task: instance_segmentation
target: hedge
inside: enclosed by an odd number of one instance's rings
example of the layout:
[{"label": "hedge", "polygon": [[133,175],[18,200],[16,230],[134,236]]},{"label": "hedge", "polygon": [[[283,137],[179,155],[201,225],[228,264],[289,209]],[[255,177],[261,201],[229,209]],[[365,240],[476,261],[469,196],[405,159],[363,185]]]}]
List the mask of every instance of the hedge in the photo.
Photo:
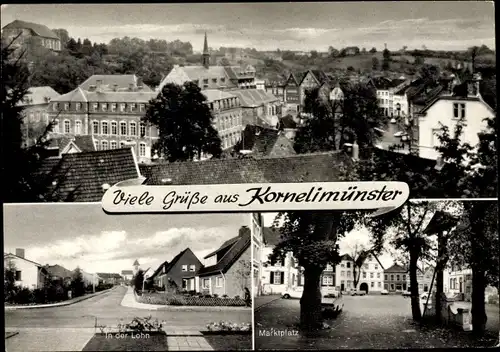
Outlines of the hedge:
[{"label": "hedge", "polygon": [[141,303],[160,305],[187,306],[247,306],[244,300],[236,297],[234,298],[205,297],[174,295],[162,293],[143,293],[143,295],[137,297],[137,301]]}]

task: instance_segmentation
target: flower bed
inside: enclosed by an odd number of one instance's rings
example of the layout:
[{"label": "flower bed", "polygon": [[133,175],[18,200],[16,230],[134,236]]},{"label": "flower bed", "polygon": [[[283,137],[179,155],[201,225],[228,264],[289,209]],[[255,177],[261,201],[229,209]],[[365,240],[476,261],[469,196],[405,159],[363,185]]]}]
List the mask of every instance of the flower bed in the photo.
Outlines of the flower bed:
[{"label": "flower bed", "polygon": [[252,334],[251,323],[234,323],[221,321],[219,322],[214,322],[207,324],[207,331],[201,332],[204,334]]},{"label": "flower bed", "polygon": [[166,294],[164,293],[145,293],[142,295],[137,297],[137,301],[141,303],[160,305],[189,306],[247,306],[244,300],[240,298],[199,297],[195,296]]}]

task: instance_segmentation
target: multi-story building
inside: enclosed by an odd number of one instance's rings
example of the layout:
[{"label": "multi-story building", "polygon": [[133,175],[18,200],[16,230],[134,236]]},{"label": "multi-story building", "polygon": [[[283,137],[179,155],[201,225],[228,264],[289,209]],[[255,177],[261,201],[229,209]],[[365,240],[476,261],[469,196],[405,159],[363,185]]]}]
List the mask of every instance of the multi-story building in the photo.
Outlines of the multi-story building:
[{"label": "multi-story building", "polygon": [[468,86],[464,94],[453,93],[448,90],[438,95],[416,113],[418,128],[418,148],[420,157],[435,160],[439,157],[439,153],[436,149],[440,144],[438,136],[441,130],[442,126],[448,127],[450,131],[453,131],[458,122],[463,119],[466,125],[464,127],[460,138],[462,142],[475,146],[479,141],[479,134],[487,128],[487,124],[483,119],[495,117],[495,112],[483,99],[480,93],[479,86],[481,78],[479,74],[475,74],[473,79],[464,83]]},{"label": "multi-story building", "polygon": [[50,50],[57,52],[61,50],[61,40],[56,34],[45,25],[34,23],[18,20],[13,21],[2,28],[2,37],[10,42],[17,37],[13,45],[20,47],[32,45],[40,45]]},{"label": "multi-story building", "polygon": [[257,296],[262,294],[262,268],[263,264],[261,259],[263,254],[262,253],[264,245],[263,230],[263,217],[261,213],[250,213],[250,227],[252,242],[252,269],[253,295]]},{"label": "multi-story building", "polygon": [[280,82],[266,82],[265,87],[266,91],[268,91],[279,99],[282,103],[286,103],[285,84],[286,83]]},{"label": "multi-story building", "polygon": [[284,91],[285,101],[285,105],[288,113],[292,114],[292,116],[297,116],[300,111],[300,83],[298,79],[294,73],[290,73],[290,74],[285,84]]},{"label": "multi-story building", "polygon": [[[398,115],[403,116],[407,116],[407,104],[402,104],[404,95],[403,87],[404,87],[409,83],[404,79],[391,79],[384,77],[380,77],[372,80],[376,88],[376,94],[379,101],[379,108],[381,109],[385,116],[389,116],[393,117]],[[393,98],[396,94],[397,98]]]},{"label": "multi-story building", "polygon": [[24,146],[29,146],[35,143],[36,139],[40,137],[44,133],[45,129],[49,123],[49,116],[48,111],[51,100],[60,97],[60,94],[58,93],[50,87],[46,86],[42,87],[33,87],[29,88],[28,92],[18,106],[22,106],[23,123]]},{"label": "multi-story building", "polygon": [[339,287],[342,292],[349,291],[354,289],[354,262],[351,256],[347,254],[341,255],[341,260],[339,264],[335,267],[336,286]]},{"label": "multi-story building", "polygon": [[384,289],[390,292],[396,292],[403,291],[407,290],[407,269],[397,264],[393,264],[390,268],[384,270]]},{"label": "multi-story building", "polygon": [[[433,266],[430,265],[425,267],[417,267],[417,278],[419,293],[425,292],[429,292],[431,290],[431,286],[433,286],[432,290],[435,291],[436,289],[436,284],[435,277],[433,283],[434,271],[435,270]],[[411,286],[410,281],[410,277],[409,273],[406,277],[407,281],[407,289],[410,290]],[[447,284],[445,281],[444,286],[444,292],[447,292]]]},{"label": "multi-story building", "polygon": [[384,269],[377,256],[371,253],[365,260],[362,265],[360,269],[359,278],[357,285],[357,289],[361,291],[370,292],[381,292],[384,288]]},{"label": "multi-story building", "polygon": [[144,92],[140,90],[123,92],[106,90],[99,86],[91,86],[88,91],[78,88],[51,101],[49,109],[49,119],[56,121],[52,133],[57,136],[62,134],[67,136],[84,135],[93,135],[97,150],[115,149],[132,146],[141,163],[150,162],[152,155],[152,147],[158,138],[158,132],[156,128],[142,123],[141,119],[146,112],[146,107],[150,100],[156,96],[156,92]]},{"label": "multi-story building", "polygon": [[241,101],[237,94],[232,94],[225,91],[214,89],[209,89],[201,91],[207,100],[206,101],[214,117],[213,123],[215,128],[218,132],[222,143],[222,149],[227,149],[232,147],[239,141],[243,127],[243,121]]},{"label": "multi-story building", "polygon": [[236,95],[241,103],[243,120],[243,128],[247,125],[259,125],[263,127],[276,127],[282,114],[282,104],[279,99],[268,91],[257,89],[246,89],[244,90],[235,90],[230,93]]},{"label": "multi-story building", "polygon": [[210,66],[210,53],[208,48],[207,37],[205,33],[204,49],[202,56],[202,61],[201,65],[183,66],[175,65],[169,74],[161,82],[158,89],[160,91],[166,84],[171,83],[181,85],[190,81],[195,83],[202,89],[220,89],[224,90],[235,89],[243,89],[256,88],[255,77],[256,70],[252,65],[230,66]]}]

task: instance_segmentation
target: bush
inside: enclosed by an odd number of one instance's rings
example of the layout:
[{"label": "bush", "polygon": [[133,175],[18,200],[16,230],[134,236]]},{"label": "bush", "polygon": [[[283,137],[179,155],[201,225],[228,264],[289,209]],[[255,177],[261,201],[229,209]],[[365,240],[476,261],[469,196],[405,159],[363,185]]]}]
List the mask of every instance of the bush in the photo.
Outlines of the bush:
[{"label": "bush", "polygon": [[26,304],[35,303],[35,296],[32,290],[28,289],[30,288],[22,287],[24,288],[19,289],[15,296],[13,298],[13,303],[22,304]]},{"label": "bush", "polygon": [[223,298],[227,298],[230,297],[226,294],[225,294],[221,297]]},{"label": "bush", "polygon": [[238,300],[241,298],[239,297],[241,296],[237,295],[233,298]]},{"label": "bush", "polygon": [[215,298],[218,298],[218,294],[213,294],[214,299]]}]

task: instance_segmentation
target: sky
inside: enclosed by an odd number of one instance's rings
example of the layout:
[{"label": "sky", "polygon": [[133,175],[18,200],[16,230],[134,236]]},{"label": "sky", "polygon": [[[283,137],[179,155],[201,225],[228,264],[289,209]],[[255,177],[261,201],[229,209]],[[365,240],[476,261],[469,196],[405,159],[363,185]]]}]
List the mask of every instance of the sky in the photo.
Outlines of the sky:
[{"label": "sky", "polygon": [[106,215],[98,203],[79,204],[49,203],[45,204],[4,205],[4,252],[15,253],[15,248],[25,248],[25,258],[41,264],[58,264],[72,271],[78,266],[88,273],[102,272],[119,273],[123,270],[133,270],[133,262],[137,259],[144,270],[151,266],[151,272],[165,261],[169,261],[188,246],[202,262],[204,256],[217,249],[225,241],[237,235],[240,227],[249,224],[250,214],[171,214],[149,215],[144,214],[130,215]]},{"label": "sky", "polygon": [[153,38],[157,39],[191,41],[195,51],[202,51],[204,32],[208,34],[209,46],[216,48],[221,46],[252,47],[258,50],[313,50],[326,51],[330,45],[338,49],[346,46],[373,47],[382,50],[386,43],[389,50],[397,50],[405,46],[411,49],[420,49],[425,45],[428,49],[447,50],[464,50],[473,45],[485,45],[495,49],[494,12],[494,2],[476,1],[440,1],[388,2],[289,3],[230,3],[144,4],[76,4],[26,5],[2,5],[1,22],[5,25],[16,19],[43,24],[51,28],[66,28],[72,37],[88,38],[94,42],[108,42],[113,38],[126,36],[147,39]]}]

